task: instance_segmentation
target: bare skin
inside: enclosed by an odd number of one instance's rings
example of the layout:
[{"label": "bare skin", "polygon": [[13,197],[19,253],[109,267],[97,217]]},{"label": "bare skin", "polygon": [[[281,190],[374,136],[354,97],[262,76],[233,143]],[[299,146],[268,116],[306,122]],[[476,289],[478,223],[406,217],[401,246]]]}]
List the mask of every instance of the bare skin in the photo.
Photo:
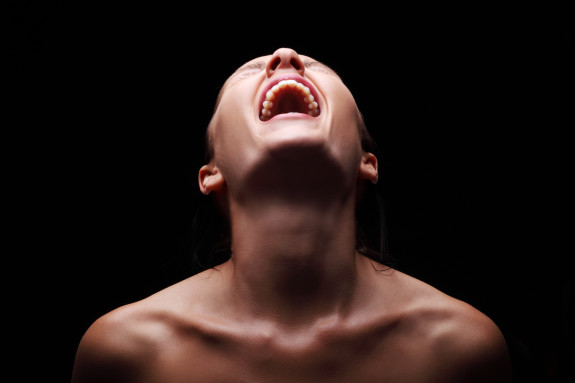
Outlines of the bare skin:
[{"label": "bare skin", "polygon": [[[360,116],[351,94],[332,69],[284,47],[271,55],[250,61],[230,77],[223,88],[210,128],[215,155],[198,173],[200,191],[214,196],[229,219],[232,232],[232,258],[222,265],[189,278],[140,301],[119,308],[98,319],[85,333],[78,349],[72,382],[491,382],[510,382],[510,366],[506,344],[500,331],[488,317],[471,306],[401,272],[382,266],[355,251],[355,205],[363,182],[377,182],[377,158],[361,149],[358,131]],[[283,77],[304,81],[312,87],[321,112],[312,117],[299,113],[282,114],[270,119],[260,119],[261,97],[273,82]]]}]

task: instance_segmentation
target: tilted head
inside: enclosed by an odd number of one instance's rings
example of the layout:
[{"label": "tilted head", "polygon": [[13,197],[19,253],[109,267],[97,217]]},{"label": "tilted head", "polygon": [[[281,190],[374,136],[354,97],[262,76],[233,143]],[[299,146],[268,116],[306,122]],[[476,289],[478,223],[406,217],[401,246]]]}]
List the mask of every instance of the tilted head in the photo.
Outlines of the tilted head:
[{"label": "tilted head", "polygon": [[214,184],[201,177],[215,173],[200,172],[200,187],[205,194],[214,191],[225,181],[231,188],[240,187],[247,176],[261,161],[267,161],[271,158],[287,158],[292,155],[301,158],[303,152],[329,156],[340,169],[346,181],[355,181],[358,177],[375,183],[377,179],[377,159],[365,147],[371,141],[353,96],[337,74],[327,66],[307,56],[300,55],[290,48],[280,48],[271,55],[259,57],[248,62],[235,71],[226,81],[219,94],[214,113],[208,129],[208,148],[210,169],[222,176],[212,180]]},{"label": "tilted head", "polygon": [[302,189],[309,188],[308,193],[327,185],[330,191],[362,195],[365,182],[376,184],[378,178],[377,159],[372,152],[375,148],[353,96],[336,72],[324,64],[307,56],[301,55],[289,48],[280,48],[271,55],[259,57],[249,61],[236,70],[226,81],[220,91],[206,135],[206,163],[199,172],[199,187],[203,194],[214,193],[221,209],[227,216],[230,199],[242,200],[254,195],[262,188],[277,183],[292,195],[299,196]]}]

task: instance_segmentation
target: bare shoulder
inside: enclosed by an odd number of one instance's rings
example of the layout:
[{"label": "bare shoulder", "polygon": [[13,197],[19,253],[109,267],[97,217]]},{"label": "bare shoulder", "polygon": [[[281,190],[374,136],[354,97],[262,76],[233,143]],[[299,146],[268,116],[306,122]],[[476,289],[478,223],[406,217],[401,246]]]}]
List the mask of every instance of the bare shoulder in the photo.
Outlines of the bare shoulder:
[{"label": "bare shoulder", "polygon": [[195,332],[193,298],[202,287],[202,279],[205,275],[190,278],[156,293],[140,301],[122,306],[98,318],[84,333],[77,350],[72,379],[73,383],[86,382],[137,382],[146,381],[161,368],[162,356],[170,352],[174,352],[174,348],[181,344],[181,338],[193,342]]},{"label": "bare shoulder", "polygon": [[450,297],[443,308],[446,321],[437,327],[434,342],[435,357],[439,365],[446,366],[445,376],[452,376],[454,382],[511,382],[510,360],[506,343],[503,335],[497,325],[487,316],[473,307],[463,302]]},{"label": "bare shoulder", "polygon": [[405,320],[418,336],[419,345],[425,345],[429,351],[428,357],[438,369],[442,382],[511,382],[511,376],[509,355],[505,339],[498,326],[486,315],[469,304],[448,295],[423,282],[403,274],[399,274],[400,282],[408,292],[408,303]]},{"label": "bare shoulder", "polygon": [[148,311],[136,303],[120,307],[98,318],[87,330],[81,340],[76,355],[72,382],[130,382],[139,381],[141,376],[145,373],[144,367],[154,360],[154,356],[158,340],[169,330],[161,318],[153,312]]}]

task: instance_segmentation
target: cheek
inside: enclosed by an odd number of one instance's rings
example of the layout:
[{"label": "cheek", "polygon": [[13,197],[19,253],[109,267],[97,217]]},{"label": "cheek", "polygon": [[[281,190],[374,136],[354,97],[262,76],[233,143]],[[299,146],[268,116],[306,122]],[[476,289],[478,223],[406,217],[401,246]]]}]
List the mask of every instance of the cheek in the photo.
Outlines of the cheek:
[{"label": "cheek", "polygon": [[221,113],[215,121],[214,128],[212,132],[212,140],[215,154],[214,158],[216,164],[222,173],[227,182],[234,184],[239,179],[243,177],[242,172],[247,168],[252,160],[256,145],[252,135],[249,132],[249,126],[246,120],[238,118],[232,118],[236,116],[232,111],[232,109],[228,109],[225,115]]},{"label": "cheek", "polygon": [[245,117],[245,112],[237,101],[229,98],[223,98],[214,116],[214,128],[212,137],[216,153],[225,154],[231,151],[232,152],[243,147],[244,141],[248,136],[248,122]]},{"label": "cheek", "polygon": [[340,89],[333,107],[333,112],[331,121],[330,138],[335,143],[341,155],[345,157],[354,166],[360,163],[362,154],[361,143],[358,126],[360,126],[361,117],[355,101],[347,89],[343,90]]}]

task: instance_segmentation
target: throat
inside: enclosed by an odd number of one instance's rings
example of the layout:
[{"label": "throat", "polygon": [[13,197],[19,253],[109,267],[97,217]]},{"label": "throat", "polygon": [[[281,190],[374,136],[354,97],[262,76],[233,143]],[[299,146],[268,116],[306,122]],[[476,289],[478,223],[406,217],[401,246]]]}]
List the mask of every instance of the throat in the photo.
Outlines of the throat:
[{"label": "throat", "polygon": [[258,314],[264,316],[281,314],[290,321],[298,318],[303,320],[332,311],[344,306],[353,290],[355,279],[355,229],[352,209],[341,207],[323,210],[287,207],[283,205],[270,205],[266,209],[256,212],[252,211],[246,212],[234,211],[232,215],[232,236],[234,240],[232,247],[232,260],[234,267],[235,291],[243,301],[252,301],[252,307],[257,308]]},{"label": "throat", "polygon": [[289,321],[308,320],[312,317],[324,315],[344,306],[353,292],[356,281],[355,224],[355,189],[356,175],[345,169],[325,147],[314,148],[300,145],[287,145],[270,151],[246,168],[241,181],[229,189],[228,203],[232,243],[233,287],[234,301],[249,302],[254,317],[279,316]]}]

